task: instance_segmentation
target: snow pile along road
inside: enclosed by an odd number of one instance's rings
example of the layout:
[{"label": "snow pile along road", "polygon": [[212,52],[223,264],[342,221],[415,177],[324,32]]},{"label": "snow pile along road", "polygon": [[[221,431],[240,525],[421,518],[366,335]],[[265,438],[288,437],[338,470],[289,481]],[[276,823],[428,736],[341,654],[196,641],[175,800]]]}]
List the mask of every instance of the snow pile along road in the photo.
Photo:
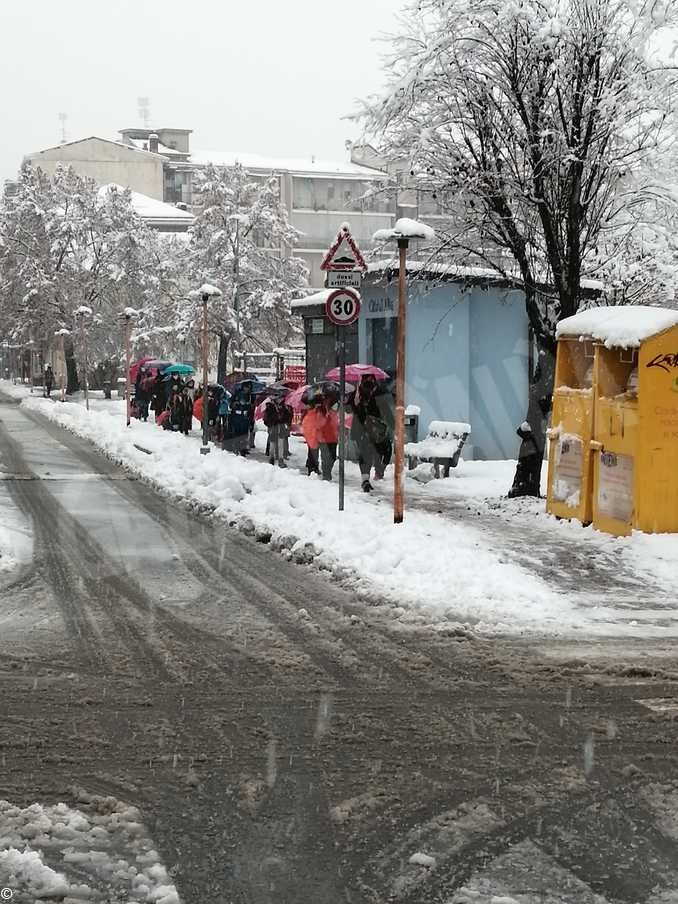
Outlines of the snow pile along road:
[{"label": "snow pile along road", "polygon": [[139,811],[112,798],[94,797],[80,791],[78,795],[79,810],[62,803],[52,806],[36,804],[22,808],[0,800],[0,887],[11,892],[11,900],[31,902],[39,900],[81,902],[129,901],[138,904],[180,904],[179,895],[140,821]]},{"label": "snow pile along road", "polygon": [[98,411],[87,411],[80,406],[26,398],[24,406],[41,413],[95,443],[111,457],[136,471],[169,495],[210,510],[233,525],[268,540],[288,557],[331,571],[364,594],[407,607],[426,619],[464,621],[479,629],[559,631],[589,626],[591,619],[535,577],[488,548],[479,532],[425,513],[408,511],[404,525],[393,526],[391,507],[369,504],[358,494],[349,494],[345,513],[337,512],[337,486],[304,477],[292,469],[283,470],[214,449],[210,455],[200,456],[197,442],[137,421],[126,429],[123,420]]}]

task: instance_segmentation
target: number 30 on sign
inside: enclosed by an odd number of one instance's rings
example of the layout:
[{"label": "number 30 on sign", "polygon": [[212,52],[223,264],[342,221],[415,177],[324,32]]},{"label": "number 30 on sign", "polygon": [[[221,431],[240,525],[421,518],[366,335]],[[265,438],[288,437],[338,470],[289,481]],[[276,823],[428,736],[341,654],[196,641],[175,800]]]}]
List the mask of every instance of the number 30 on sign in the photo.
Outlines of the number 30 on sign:
[{"label": "number 30 on sign", "polygon": [[361,305],[359,296],[356,292],[345,289],[341,289],[331,293],[327,299],[325,309],[327,318],[334,324],[338,326],[347,326],[355,322],[359,316]]}]

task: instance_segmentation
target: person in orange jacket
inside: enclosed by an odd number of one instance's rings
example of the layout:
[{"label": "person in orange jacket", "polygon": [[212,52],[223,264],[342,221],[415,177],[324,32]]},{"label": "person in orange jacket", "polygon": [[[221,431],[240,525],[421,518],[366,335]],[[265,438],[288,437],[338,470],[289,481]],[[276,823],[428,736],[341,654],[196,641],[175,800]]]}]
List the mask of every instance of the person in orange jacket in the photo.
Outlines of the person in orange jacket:
[{"label": "person in orange jacket", "polygon": [[193,403],[192,415],[196,419],[202,424],[203,416],[203,412],[204,402],[203,393],[199,390]]},{"label": "person in orange jacket", "polygon": [[301,425],[302,432],[307,445],[308,451],[306,465],[308,476],[313,473],[320,474],[319,463],[318,416],[319,399],[316,403],[312,404],[304,414]]},{"label": "person in orange jacket", "polygon": [[302,423],[302,428],[309,450],[307,465],[309,476],[313,472],[318,473],[318,452],[320,459],[320,466],[323,480],[331,481],[333,467],[337,457],[337,444],[339,436],[339,429],[338,416],[331,403],[327,398],[321,397],[316,404],[309,409]]}]

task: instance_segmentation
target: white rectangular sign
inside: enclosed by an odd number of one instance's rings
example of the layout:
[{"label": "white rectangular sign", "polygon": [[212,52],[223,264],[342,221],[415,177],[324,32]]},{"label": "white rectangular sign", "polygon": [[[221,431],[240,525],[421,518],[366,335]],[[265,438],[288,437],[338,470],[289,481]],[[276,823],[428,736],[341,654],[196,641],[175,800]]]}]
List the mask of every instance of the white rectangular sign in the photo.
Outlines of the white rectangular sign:
[{"label": "white rectangular sign", "polygon": [[555,471],[555,478],[553,488],[553,498],[571,508],[577,508],[580,504],[583,473],[583,446],[581,438],[573,435],[561,436],[556,452]]},{"label": "white rectangular sign", "polygon": [[360,289],[362,282],[362,275],[360,271],[329,271],[327,274],[327,288],[353,288]]},{"label": "white rectangular sign", "polygon": [[599,459],[598,506],[600,514],[623,522],[630,522],[632,518],[634,502],[634,462],[633,457],[609,452],[602,452]]}]

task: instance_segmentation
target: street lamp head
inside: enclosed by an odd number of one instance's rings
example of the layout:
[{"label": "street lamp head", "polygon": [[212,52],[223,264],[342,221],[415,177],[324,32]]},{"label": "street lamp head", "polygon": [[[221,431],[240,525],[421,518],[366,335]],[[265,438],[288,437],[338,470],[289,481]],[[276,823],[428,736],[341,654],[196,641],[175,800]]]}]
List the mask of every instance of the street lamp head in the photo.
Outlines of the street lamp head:
[{"label": "street lamp head", "polygon": [[410,239],[416,239],[428,241],[432,241],[436,238],[434,229],[423,223],[407,218],[401,218],[395,224],[393,228],[389,229],[381,229],[374,233],[372,241],[379,242],[397,241],[399,247],[407,247]]},{"label": "street lamp head", "polygon": [[208,284],[203,284],[198,291],[202,301],[206,303],[212,298],[216,298],[221,296],[222,292],[216,287],[212,285]]}]

